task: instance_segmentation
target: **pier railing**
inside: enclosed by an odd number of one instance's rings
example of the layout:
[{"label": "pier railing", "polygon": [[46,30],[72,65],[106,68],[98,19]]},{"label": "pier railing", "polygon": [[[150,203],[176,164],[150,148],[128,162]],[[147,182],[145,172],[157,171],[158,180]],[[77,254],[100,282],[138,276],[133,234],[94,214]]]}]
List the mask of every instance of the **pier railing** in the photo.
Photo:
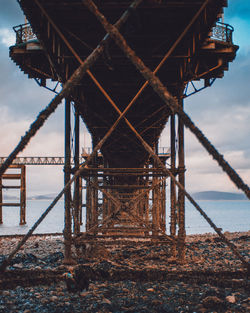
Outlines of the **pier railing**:
[{"label": "pier railing", "polygon": [[[213,27],[211,33],[210,38],[216,40],[226,42],[232,44],[233,44],[233,34],[234,28],[230,25],[225,23],[217,22],[215,27]],[[13,27],[13,28],[16,34],[16,44],[24,43],[37,38],[32,29],[29,23],[25,23],[27,24],[23,24]]]},{"label": "pier railing", "polygon": [[230,25],[225,23],[217,22],[216,26],[212,28],[212,33],[210,37],[211,39],[226,42],[232,44],[233,44],[233,34],[234,28]]},{"label": "pier railing", "polygon": [[37,38],[32,29],[29,23],[25,23],[27,24],[21,24],[17,26],[14,26],[13,29],[15,31],[16,35],[16,44],[26,43],[27,42],[32,40],[37,39]]}]

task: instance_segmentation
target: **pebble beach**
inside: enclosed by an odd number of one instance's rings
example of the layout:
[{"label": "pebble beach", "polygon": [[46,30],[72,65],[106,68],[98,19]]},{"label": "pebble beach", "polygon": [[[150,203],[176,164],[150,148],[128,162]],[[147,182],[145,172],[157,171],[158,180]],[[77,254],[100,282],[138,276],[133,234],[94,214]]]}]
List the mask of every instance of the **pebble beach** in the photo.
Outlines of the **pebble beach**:
[{"label": "pebble beach", "polygon": [[[7,271],[11,274],[25,271],[29,273],[43,272],[58,273],[56,281],[44,281],[39,284],[31,284],[27,286],[22,284],[13,286],[5,285],[4,276],[0,278],[1,287],[0,294],[0,312],[22,312],[26,313],[39,312],[158,312],[250,312],[250,300],[248,274],[231,251],[216,235],[208,233],[201,235],[188,235],[186,243],[187,250],[186,264],[179,264],[171,256],[168,246],[155,244],[150,246],[132,244],[122,248],[117,246],[107,249],[96,249],[96,254],[91,258],[86,256],[77,261],[84,267],[90,268],[99,274],[90,280],[89,289],[73,292],[69,292],[61,274],[70,270],[67,266],[63,265],[63,239],[61,235],[39,236],[32,236],[14,258]],[[248,232],[224,233],[226,237],[232,241],[244,257],[249,261],[249,253],[250,231]],[[4,259],[13,249],[21,238],[15,237],[0,237],[0,262]]]}]

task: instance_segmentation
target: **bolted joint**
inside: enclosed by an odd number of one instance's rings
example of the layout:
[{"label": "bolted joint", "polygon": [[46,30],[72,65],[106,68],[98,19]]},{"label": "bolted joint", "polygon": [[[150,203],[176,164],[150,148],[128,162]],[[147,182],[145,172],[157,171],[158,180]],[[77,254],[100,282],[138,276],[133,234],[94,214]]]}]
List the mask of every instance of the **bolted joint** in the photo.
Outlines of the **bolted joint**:
[{"label": "bolted joint", "polygon": [[185,173],[187,169],[185,167],[179,166],[177,170],[177,173],[180,174],[181,173]]}]

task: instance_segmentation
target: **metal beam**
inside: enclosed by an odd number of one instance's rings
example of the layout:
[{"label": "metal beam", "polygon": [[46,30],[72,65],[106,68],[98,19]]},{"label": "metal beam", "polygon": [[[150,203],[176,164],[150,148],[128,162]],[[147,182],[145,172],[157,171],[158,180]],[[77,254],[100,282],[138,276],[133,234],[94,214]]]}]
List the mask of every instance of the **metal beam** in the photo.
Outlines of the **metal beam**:
[{"label": "metal beam", "polygon": [[[178,215],[179,219],[178,224],[179,228],[178,229],[178,256],[180,260],[184,261],[185,257],[185,239],[186,235],[185,228],[185,195],[183,191],[184,190],[178,189]],[[185,189],[185,163],[184,140],[184,124],[180,117],[178,116],[178,159],[179,174],[178,176],[179,182]],[[179,105],[182,111],[183,109],[183,99],[179,98]]]},{"label": "metal beam", "polygon": [[65,155],[64,176],[64,186],[68,186],[65,191],[64,198],[65,213],[64,216],[64,232],[63,230],[64,238],[64,257],[63,264],[74,264],[72,257],[71,246],[72,236],[71,213],[71,186],[68,184],[70,180],[71,167],[70,163],[71,153],[71,149],[70,145],[71,143],[70,139],[71,129],[70,123],[71,119],[71,104],[70,100],[66,98],[65,101],[65,148],[64,146],[65,151]]},{"label": "metal beam", "polygon": [[[176,225],[177,221],[176,208],[176,186],[174,181],[171,177],[170,186],[170,211],[171,209],[170,216],[170,233],[172,237],[176,237]],[[173,114],[171,115],[170,128],[170,132],[171,152],[171,171],[174,175],[176,172],[176,147],[175,149],[176,141],[175,120],[175,115]],[[172,254],[175,258],[176,254],[176,246],[174,246],[172,252]]]},{"label": "metal beam", "polygon": [[[80,231],[80,212],[81,208],[80,197],[80,177],[77,177],[74,184],[74,233],[75,235],[79,233]],[[74,116],[75,120],[75,136],[74,141],[75,145],[74,158],[74,162],[75,170],[79,170],[79,148],[80,140],[79,121],[79,113],[77,108],[75,108],[75,112]]]}]

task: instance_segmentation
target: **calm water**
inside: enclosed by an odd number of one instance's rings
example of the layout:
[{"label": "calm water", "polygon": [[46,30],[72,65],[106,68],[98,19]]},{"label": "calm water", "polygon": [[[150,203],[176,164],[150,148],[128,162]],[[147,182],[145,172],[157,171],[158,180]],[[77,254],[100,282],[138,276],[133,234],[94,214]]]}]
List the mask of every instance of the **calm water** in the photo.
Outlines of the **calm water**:
[{"label": "calm water", "polygon": [[[250,201],[197,201],[217,226],[223,229],[223,231],[246,231],[250,230]],[[27,207],[26,217],[27,224],[24,226],[19,226],[19,209],[15,207],[14,208],[8,207],[3,207],[3,225],[0,225],[0,235],[7,234],[25,234],[36,221],[42,213],[49,205],[51,201],[45,200],[27,200]],[[64,202],[60,200],[40,225],[34,233],[43,233],[62,232],[63,228],[64,220],[63,208]],[[204,219],[188,201],[186,204],[186,226],[187,234],[213,232],[213,230]],[[80,230],[84,231],[84,225]],[[167,216],[169,216],[169,212],[167,212]]]}]

